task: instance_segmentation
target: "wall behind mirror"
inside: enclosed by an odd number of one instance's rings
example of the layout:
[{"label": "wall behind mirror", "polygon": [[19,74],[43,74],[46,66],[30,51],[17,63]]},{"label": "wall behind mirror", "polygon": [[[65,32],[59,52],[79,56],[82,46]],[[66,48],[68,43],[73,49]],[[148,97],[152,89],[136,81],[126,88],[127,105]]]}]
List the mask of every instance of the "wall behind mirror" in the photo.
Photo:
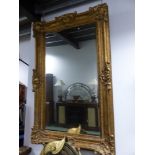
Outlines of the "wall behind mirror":
[{"label": "wall behind mirror", "polygon": [[60,131],[68,131],[69,128],[81,128],[81,134],[87,134],[100,135],[99,131],[98,108],[98,86],[97,65],[96,42],[96,24],[88,24],[90,25],[81,26],[65,30],[61,32],[55,33],[47,33],[46,36],[46,108],[47,106],[46,115],[46,129]]}]

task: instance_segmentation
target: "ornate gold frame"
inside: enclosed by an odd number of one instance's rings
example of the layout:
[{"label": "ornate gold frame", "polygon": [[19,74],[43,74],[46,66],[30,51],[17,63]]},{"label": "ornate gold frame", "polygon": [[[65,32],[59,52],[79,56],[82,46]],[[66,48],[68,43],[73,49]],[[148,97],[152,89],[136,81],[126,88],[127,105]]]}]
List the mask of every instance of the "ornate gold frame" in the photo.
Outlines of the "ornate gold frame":
[{"label": "ornate gold frame", "polygon": [[[34,126],[32,130],[32,134],[31,139],[33,144],[44,144],[50,142],[54,140],[59,140],[66,136],[68,140],[73,141],[76,148],[80,149],[81,148],[93,150],[102,154],[103,155],[115,155],[114,126],[114,122],[112,90],[111,60],[110,44],[109,25],[108,8],[107,4],[102,4],[97,6],[89,8],[89,10],[85,12],[79,14],[76,12],[63,15],[64,16],[56,17],[54,21],[46,22],[35,22],[33,26],[36,45],[36,64],[35,68],[33,72],[33,90],[35,93],[35,101],[34,122]],[[100,136],[86,135],[76,135],[68,133],[60,132],[45,130],[45,85],[45,32],[58,32],[62,30],[81,25],[89,24],[91,23],[96,23],[97,28],[96,33],[97,42],[98,72],[99,89],[100,115],[100,120],[101,134]]]}]

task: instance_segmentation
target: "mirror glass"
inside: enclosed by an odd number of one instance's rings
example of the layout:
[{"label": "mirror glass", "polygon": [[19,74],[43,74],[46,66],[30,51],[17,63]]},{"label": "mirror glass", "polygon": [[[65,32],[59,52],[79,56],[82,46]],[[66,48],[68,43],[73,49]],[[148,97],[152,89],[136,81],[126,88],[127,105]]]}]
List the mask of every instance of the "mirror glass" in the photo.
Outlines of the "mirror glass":
[{"label": "mirror glass", "polygon": [[97,70],[96,35],[96,24],[90,24],[67,29],[60,32],[52,32],[46,33],[46,64],[45,62],[46,70],[46,129],[50,130],[66,132],[73,132],[83,134],[100,135],[99,113],[98,90],[98,74]]}]

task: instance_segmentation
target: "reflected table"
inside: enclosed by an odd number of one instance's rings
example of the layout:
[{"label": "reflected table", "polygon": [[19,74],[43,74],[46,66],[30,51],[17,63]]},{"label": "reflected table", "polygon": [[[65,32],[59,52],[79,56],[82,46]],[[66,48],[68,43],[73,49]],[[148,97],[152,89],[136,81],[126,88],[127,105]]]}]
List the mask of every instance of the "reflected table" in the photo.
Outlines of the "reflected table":
[{"label": "reflected table", "polygon": [[99,130],[98,121],[98,104],[94,104],[89,102],[85,102],[81,100],[77,100],[79,101],[71,101],[59,102],[55,105],[57,105],[57,125],[62,127],[69,128],[75,127],[81,124],[82,128],[86,130],[94,131],[98,131]]}]

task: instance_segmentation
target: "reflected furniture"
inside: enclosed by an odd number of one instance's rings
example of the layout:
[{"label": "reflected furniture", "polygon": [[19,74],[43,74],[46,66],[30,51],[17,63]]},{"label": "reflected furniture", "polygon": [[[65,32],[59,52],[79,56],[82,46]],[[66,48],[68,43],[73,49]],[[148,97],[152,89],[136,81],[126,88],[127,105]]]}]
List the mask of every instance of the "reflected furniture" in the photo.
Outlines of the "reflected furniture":
[{"label": "reflected furniture", "polygon": [[53,93],[53,74],[46,74],[46,124],[49,125],[53,123],[54,121],[54,108]]},{"label": "reflected furniture", "polygon": [[97,131],[99,130],[98,125],[98,104],[94,104],[89,102],[89,101],[78,100],[78,101],[71,100],[71,101],[58,102],[56,105],[57,105],[57,110],[58,114],[57,115],[57,119],[58,125],[68,128],[75,127],[73,126],[78,126],[80,122],[82,129],[89,130],[93,130]]}]

